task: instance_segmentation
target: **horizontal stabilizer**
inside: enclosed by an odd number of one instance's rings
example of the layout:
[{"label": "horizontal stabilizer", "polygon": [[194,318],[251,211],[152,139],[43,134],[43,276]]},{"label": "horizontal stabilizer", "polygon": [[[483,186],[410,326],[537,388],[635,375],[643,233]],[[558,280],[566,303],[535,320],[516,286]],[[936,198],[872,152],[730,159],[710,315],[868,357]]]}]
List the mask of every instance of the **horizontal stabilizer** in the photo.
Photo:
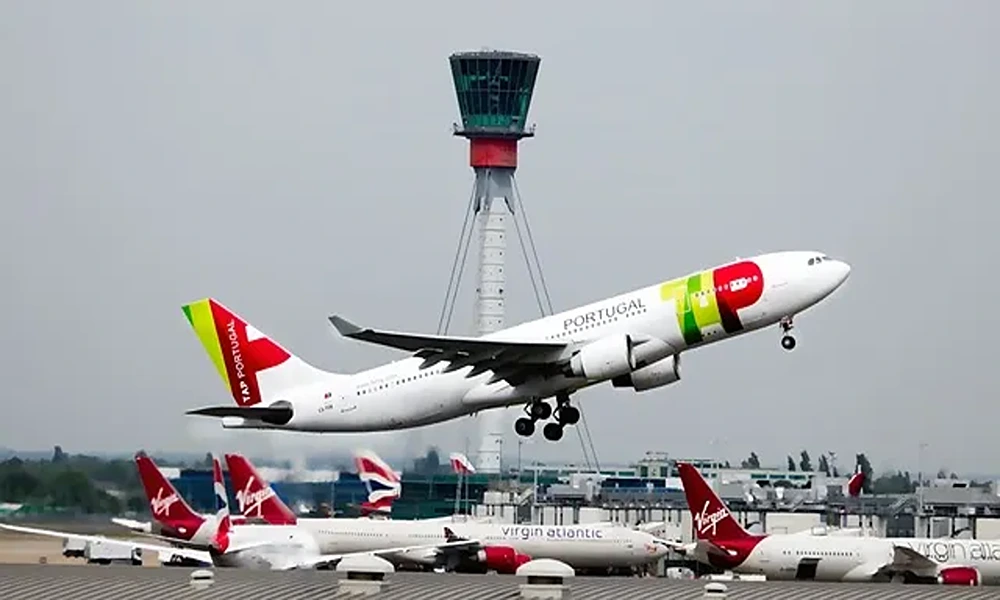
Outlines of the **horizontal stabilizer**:
[{"label": "horizontal stabilizer", "polygon": [[285,425],[293,418],[293,409],[289,406],[251,407],[225,406],[215,406],[187,411],[187,415],[193,415],[217,417],[239,417],[257,420],[274,425]]}]

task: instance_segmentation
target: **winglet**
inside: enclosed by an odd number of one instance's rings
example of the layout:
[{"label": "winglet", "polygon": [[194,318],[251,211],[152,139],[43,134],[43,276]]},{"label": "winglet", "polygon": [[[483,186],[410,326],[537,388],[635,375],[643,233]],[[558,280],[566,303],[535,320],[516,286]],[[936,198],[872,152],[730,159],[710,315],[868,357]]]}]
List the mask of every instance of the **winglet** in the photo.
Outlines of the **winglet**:
[{"label": "winglet", "polygon": [[337,315],[333,315],[329,317],[330,321],[340,334],[346,337],[351,337],[364,331],[364,329],[349,321]]}]

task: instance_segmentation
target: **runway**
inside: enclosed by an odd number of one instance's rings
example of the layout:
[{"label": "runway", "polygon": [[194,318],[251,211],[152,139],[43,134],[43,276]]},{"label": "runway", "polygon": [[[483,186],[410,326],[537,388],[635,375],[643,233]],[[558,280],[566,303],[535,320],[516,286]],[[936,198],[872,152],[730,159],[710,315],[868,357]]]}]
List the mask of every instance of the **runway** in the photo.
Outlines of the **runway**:
[{"label": "runway", "polygon": [[[162,568],[74,565],[9,565],[0,565],[0,598],[7,600],[91,599],[190,598],[236,599],[256,598],[311,599],[343,597],[337,590],[338,575],[329,571],[303,571],[281,572],[228,569],[214,569],[215,581],[209,589],[195,590],[190,587],[189,577],[193,569],[176,567]],[[971,588],[948,588],[930,585],[850,584],[806,582],[733,582],[725,582],[731,599],[747,600],[838,599],[980,599],[1000,597],[1000,589],[987,587]],[[390,576],[378,598],[390,600],[495,600],[517,598],[522,579],[515,576],[397,573]],[[606,600],[626,598],[631,600],[702,599],[705,581],[677,580],[658,578],[600,578],[578,577],[569,582],[573,600]]]}]

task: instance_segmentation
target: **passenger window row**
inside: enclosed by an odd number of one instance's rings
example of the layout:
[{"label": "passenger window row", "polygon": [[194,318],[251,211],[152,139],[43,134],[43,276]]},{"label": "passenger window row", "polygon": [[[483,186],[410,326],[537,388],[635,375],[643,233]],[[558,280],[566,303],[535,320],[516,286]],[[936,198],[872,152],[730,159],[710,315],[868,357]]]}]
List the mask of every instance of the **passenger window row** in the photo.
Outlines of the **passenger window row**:
[{"label": "passenger window row", "polygon": [[438,374],[444,369],[439,368],[432,371],[425,371],[412,376],[402,378],[391,382],[376,385],[370,384],[366,384],[356,390],[356,396],[367,395],[385,389],[398,386],[403,384],[422,379]]}]

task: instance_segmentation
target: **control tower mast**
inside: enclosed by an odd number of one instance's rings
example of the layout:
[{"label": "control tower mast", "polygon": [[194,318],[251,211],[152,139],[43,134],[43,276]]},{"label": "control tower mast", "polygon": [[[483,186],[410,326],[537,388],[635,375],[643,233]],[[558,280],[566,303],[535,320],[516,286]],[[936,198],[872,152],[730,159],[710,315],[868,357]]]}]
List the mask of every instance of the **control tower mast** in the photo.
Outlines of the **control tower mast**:
[{"label": "control tower mast", "polygon": [[[478,51],[452,54],[449,59],[462,122],[454,126],[454,135],[469,139],[469,162],[475,173],[472,204],[479,236],[479,264],[476,293],[475,323],[478,336],[503,329],[505,321],[505,267],[507,222],[513,217],[516,204],[514,175],[518,162],[518,144],[521,139],[534,136],[534,128],[525,126],[540,63],[537,55],[503,51]],[[476,469],[484,473],[499,473],[504,429],[504,410],[482,412],[479,417],[481,442]]]}]

